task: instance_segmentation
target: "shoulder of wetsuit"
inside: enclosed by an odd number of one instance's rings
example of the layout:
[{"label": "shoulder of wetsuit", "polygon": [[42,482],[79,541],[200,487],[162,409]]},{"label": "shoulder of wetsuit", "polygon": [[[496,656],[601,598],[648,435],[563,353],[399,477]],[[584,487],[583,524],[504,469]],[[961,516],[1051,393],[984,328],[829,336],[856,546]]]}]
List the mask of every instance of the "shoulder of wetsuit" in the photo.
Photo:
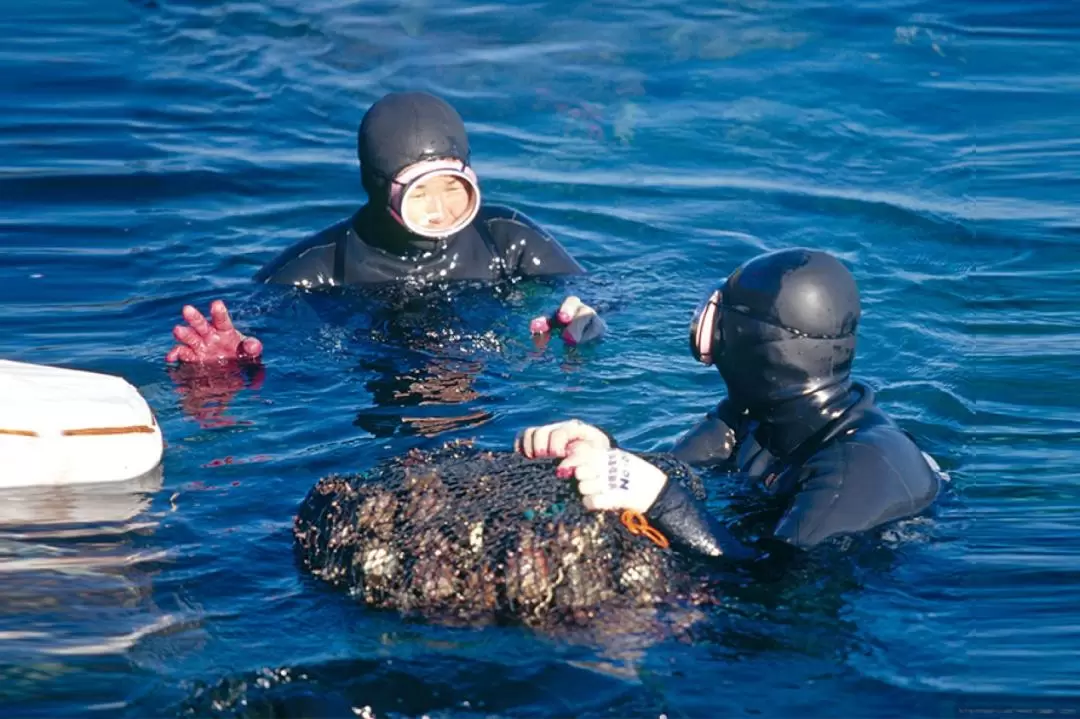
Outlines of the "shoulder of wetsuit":
[{"label": "shoulder of wetsuit", "polygon": [[864,532],[893,521],[918,515],[932,504],[940,490],[940,478],[929,466],[918,447],[879,410],[867,413],[863,420],[819,447],[799,465],[791,468],[794,491],[788,510],[779,522],[774,532],[775,537],[799,547],[811,547],[834,537]]},{"label": "shoulder of wetsuit", "polygon": [[348,218],[327,228],[316,234],[289,247],[259,270],[254,277],[255,282],[270,284],[316,286],[332,283],[334,275],[337,246],[342,238],[349,232],[352,220]]},{"label": "shoulder of wetsuit", "polygon": [[[509,267],[516,268],[526,275],[551,275],[584,274],[585,271],[553,236],[521,211],[507,206],[495,204],[484,204],[478,216],[478,222],[490,238],[499,254],[506,260]],[[529,257],[531,262],[522,262]]]},{"label": "shoulder of wetsuit", "polygon": [[525,228],[536,235],[552,239],[553,237],[524,213],[514,208],[505,205],[484,203],[478,214],[478,219],[490,227],[494,224],[507,223]]}]

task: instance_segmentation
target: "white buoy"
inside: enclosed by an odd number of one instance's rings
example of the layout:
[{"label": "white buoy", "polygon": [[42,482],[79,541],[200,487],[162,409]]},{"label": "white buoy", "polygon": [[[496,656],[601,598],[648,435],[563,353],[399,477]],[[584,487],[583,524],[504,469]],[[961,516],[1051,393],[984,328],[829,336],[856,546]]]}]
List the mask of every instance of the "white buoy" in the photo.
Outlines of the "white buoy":
[{"label": "white buoy", "polygon": [[102,483],[133,480],[154,470],[161,462],[164,449],[163,436],[151,409],[137,389],[122,378],[110,375],[0,359],[0,487]]}]

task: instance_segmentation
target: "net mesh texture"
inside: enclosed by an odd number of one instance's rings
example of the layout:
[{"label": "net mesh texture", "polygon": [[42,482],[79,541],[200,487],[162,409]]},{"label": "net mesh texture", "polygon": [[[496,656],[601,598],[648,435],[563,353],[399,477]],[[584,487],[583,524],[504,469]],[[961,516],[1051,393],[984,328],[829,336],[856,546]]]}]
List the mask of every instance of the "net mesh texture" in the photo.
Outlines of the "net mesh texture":
[{"label": "net mesh texture", "polygon": [[[393,458],[360,475],[332,475],[321,479],[302,502],[294,525],[297,553],[303,566],[318,578],[347,589],[362,604],[410,615],[467,622],[508,621],[534,626],[587,623],[606,608],[645,607],[672,602],[698,604],[703,600],[684,560],[675,552],[642,535],[632,533],[619,512],[590,512],[583,506],[574,480],[556,477],[554,460],[529,460],[513,452],[481,450],[464,440],[430,451],[413,450],[403,457]],[[663,455],[643,455],[700,498],[705,494],[700,480],[687,466]]]}]

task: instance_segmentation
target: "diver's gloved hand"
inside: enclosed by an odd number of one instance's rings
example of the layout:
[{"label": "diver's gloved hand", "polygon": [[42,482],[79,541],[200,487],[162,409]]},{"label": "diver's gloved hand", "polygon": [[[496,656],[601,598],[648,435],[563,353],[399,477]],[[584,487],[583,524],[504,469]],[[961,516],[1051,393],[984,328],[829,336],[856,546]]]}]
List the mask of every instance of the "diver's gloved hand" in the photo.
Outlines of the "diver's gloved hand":
[{"label": "diver's gloved hand", "polygon": [[613,443],[609,435],[598,428],[575,419],[526,429],[515,438],[514,450],[530,459],[539,458],[566,458],[578,444],[602,451],[610,449]]},{"label": "diver's gloved hand", "polygon": [[263,349],[261,342],[253,337],[247,337],[235,329],[224,302],[216,299],[211,305],[211,323],[197,309],[190,305],[183,307],[183,316],[189,326],[175,325],[173,335],[179,343],[166,355],[166,362],[178,362],[202,364],[230,360],[245,362],[256,362],[261,357]]},{"label": "diver's gloved hand", "polygon": [[652,507],[668,480],[664,472],[640,457],[619,449],[601,450],[582,443],[574,445],[571,454],[558,466],[557,473],[563,477],[576,476],[585,507],[590,510],[631,510],[644,514]]},{"label": "diver's gloved hand", "polygon": [[530,324],[530,330],[533,335],[546,335],[554,330],[561,330],[562,339],[568,344],[575,345],[596,340],[605,334],[607,326],[594,309],[585,304],[577,296],[568,296],[555,314],[550,317],[536,317]]}]

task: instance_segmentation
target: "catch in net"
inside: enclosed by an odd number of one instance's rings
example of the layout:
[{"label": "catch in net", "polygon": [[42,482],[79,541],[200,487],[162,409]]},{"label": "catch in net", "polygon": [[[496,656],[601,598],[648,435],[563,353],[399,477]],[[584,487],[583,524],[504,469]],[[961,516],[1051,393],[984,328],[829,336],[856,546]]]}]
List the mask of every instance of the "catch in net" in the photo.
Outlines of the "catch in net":
[{"label": "catch in net", "polygon": [[[512,452],[485,451],[457,441],[430,452],[417,450],[385,462],[361,475],[325,477],[311,490],[299,509],[294,528],[299,561],[317,577],[347,589],[363,604],[415,616],[468,622],[505,621],[530,625],[586,623],[607,609],[652,607],[670,603],[699,603],[703,598],[685,561],[658,536],[650,537],[624,513],[586,511],[573,481],[556,477],[553,460],[529,460]],[[661,455],[647,457],[697,496],[704,496],[700,479],[685,465]]]}]

